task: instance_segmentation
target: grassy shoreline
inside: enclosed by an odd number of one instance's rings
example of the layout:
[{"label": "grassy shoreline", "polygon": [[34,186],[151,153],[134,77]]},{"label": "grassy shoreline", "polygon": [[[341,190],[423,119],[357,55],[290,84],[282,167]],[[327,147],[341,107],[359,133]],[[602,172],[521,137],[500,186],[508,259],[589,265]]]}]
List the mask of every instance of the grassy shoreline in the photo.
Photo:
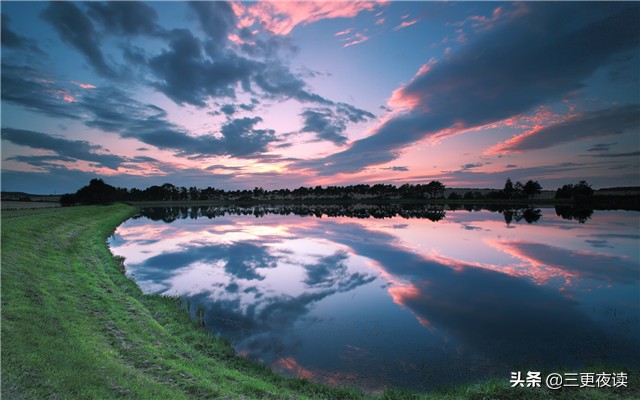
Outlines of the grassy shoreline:
[{"label": "grassy shoreline", "polygon": [[190,399],[218,398],[329,399],[351,398],[500,399],[532,398],[537,399],[611,399],[640,397],[640,384],[637,374],[629,373],[629,389],[583,389],[552,392],[546,389],[510,388],[508,378],[459,387],[440,392],[416,395],[407,392],[389,391],[376,396],[364,394],[356,389],[333,388],[300,379],[286,378],[273,373],[267,368],[238,356],[226,341],[209,335],[192,321],[177,299],[143,294],[134,282],[124,276],[106,244],[106,239],[122,221],[137,212],[137,208],[120,205],[2,211],[2,343],[2,396],[13,399],[66,398],[73,399]]}]

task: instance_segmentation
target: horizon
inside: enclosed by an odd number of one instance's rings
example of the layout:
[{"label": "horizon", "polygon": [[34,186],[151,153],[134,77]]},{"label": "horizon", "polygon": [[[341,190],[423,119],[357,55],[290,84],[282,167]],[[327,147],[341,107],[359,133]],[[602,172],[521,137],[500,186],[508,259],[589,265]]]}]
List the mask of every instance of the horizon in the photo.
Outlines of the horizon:
[{"label": "horizon", "polygon": [[443,182],[448,189],[501,189],[508,177],[514,182],[538,181],[546,191],[585,179],[593,188],[640,187],[640,4],[621,2],[582,2],[556,3],[355,1],[351,2],[51,2],[2,2],[2,192],[73,193],[97,177],[109,185],[130,189],[170,183],[180,187],[214,187],[230,191],[261,187],[267,190],[304,187]]}]

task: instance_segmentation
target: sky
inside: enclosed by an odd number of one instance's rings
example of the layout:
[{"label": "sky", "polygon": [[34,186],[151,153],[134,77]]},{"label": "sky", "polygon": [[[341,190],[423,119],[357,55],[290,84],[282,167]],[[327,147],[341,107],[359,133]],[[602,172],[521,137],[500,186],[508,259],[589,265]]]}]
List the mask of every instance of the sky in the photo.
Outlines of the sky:
[{"label": "sky", "polygon": [[7,2],[1,2],[1,110],[2,190],[44,194],[73,192],[97,177],[114,186],[130,188],[164,184],[230,189],[271,189],[323,185],[427,183],[437,179],[448,187],[501,188],[508,177],[515,181],[537,180],[547,190],[584,179],[594,187],[640,186],[640,3],[632,2],[413,2],[360,0],[345,2]]}]

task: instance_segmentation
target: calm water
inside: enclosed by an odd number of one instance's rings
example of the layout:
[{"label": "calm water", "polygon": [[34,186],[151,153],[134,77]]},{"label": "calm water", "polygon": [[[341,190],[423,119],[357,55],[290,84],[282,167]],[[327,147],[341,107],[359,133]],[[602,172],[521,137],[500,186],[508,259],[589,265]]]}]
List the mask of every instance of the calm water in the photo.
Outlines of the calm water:
[{"label": "calm water", "polygon": [[238,353],[261,361],[277,371],[332,384],[348,384],[375,391],[392,385],[422,390],[495,376],[508,380],[510,371],[552,369],[560,364],[581,373],[580,367],[589,363],[638,366],[640,358],[639,212],[601,211],[574,214],[560,210],[564,220],[555,210],[447,211],[396,208],[389,210],[344,209],[329,206],[322,209],[294,209],[297,215],[278,208],[275,215],[259,210],[211,208],[199,209],[143,210],[143,216],[124,222],[109,241],[114,254],[125,256],[128,273],[146,293],[177,294],[206,309],[205,325],[230,340]]}]

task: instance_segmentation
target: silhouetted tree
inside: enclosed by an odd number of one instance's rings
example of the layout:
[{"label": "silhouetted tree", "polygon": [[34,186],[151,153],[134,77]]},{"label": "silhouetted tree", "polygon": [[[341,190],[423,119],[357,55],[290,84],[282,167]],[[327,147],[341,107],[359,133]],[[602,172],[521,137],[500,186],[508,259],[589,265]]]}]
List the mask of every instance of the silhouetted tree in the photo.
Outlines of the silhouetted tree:
[{"label": "silhouetted tree", "polygon": [[89,184],[76,192],[75,197],[77,201],[83,204],[100,204],[109,203],[120,200],[119,191],[114,187],[105,183],[102,179],[92,179]]},{"label": "silhouetted tree", "polygon": [[60,205],[64,207],[71,206],[77,203],[77,200],[74,194],[65,194],[60,197],[59,201]]},{"label": "silhouetted tree", "polygon": [[586,200],[593,195],[593,190],[589,184],[583,180],[576,184],[567,184],[562,186],[561,188],[557,189],[555,197],[557,199],[563,199],[561,198],[572,199],[582,201]]},{"label": "silhouetted tree", "polygon": [[527,198],[531,198],[536,195],[541,193],[542,188],[540,184],[536,181],[528,180],[525,184],[522,189],[523,195],[527,197]]},{"label": "silhouetted tree", "polygon": [[512,182],[510,178],[507,178],[503,190],[503,192],[506,198],[512,198],[514,193],[514,187]]}]

